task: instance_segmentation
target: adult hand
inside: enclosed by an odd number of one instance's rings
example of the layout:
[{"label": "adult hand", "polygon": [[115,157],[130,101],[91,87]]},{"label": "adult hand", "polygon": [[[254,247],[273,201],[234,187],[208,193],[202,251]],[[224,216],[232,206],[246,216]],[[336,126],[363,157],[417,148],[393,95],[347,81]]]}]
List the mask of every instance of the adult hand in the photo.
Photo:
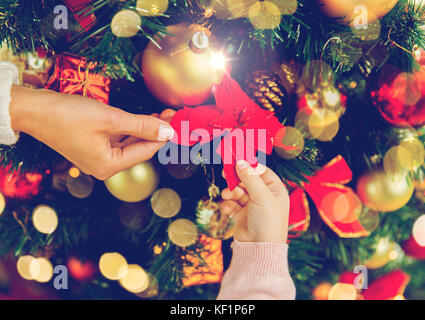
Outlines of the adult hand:
[{"label": "adult hand", "polygon": [[288,232],[289,208],[289,198],[288,193],[281,179],[271,170],[261,165],[254,169],[245,161],[241,161],[237,163],[237,173],[242,183],[232,191],[228,189],[223,190],[222,195],[223,201],[220,206],[220,210],[224,214],[232,215],[235,222],[235,228],[234,239],[238,241],[247,242],[273,242],[286,243]]},{"label": "adult hand", "polygon": [[101,180],[105,180],[117,173],[149,159],[169,140],[173,137],[174,131],[165,119],[171,119],[175,112],[171,110],[166,110],[158,117],[131,114],[88,98],[75,95],[67,95],[45,90],[35,90],[13,85],[12,90],[12,99],[10,107],[11,121],[13,130],[27,133],[57,151],[87,174],[92,175]]}]

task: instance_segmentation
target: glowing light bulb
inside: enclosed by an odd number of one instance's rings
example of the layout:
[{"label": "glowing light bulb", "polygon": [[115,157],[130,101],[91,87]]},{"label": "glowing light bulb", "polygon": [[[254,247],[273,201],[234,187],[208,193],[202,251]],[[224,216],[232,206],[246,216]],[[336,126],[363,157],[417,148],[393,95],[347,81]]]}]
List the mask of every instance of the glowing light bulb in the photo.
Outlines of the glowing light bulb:
[{"label": "glowing light bulb", "polygon": [[215,70],[216,69],[220,69],[224,70],[226,65],[226,60],[225,56],[221,53],[212,53],[211,56],[211,63]]}]

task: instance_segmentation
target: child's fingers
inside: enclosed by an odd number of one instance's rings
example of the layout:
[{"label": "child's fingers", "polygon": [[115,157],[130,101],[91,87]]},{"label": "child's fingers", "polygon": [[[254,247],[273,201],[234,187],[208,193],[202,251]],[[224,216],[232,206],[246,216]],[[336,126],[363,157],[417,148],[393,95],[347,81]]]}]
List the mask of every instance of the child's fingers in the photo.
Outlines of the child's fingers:
[{"label": "child's fingers", "polygon": [[223,214],[228,215],[232,215],[239,211],[241,208],[241,207],[237,202],[230,200],[225,200],[220,203],[220,212]]},{"label": "child's fingers", "polygon": [[287,195],[287,191],[284,184],[283,184],[282,180],[277,174],[267,167],[263,166],[265,169],[264,173],[260,176],[266,185],[276,196],[280,196],[286,193]]},{"label": "child's fingers", "polygon": [[240,179],[245,185],[249,195],[250,199],[255,202],[260,202],[264,199],[264,194],[269,191],[266,185],[262,179],[257,173],[261,171],[257,171],[251,167],[249,163],[243,160],[237,162],[237,172]]},{"label": "child's fingers", "polygon": [[225,200],[232,200],[236,201],[242,206],[243,206],[247,205],[249,201],[249,197],[247,193],[244,189],[240,187],[236,187],[232,192],[231,190],[227,188],[222,191],[222,198]]}]

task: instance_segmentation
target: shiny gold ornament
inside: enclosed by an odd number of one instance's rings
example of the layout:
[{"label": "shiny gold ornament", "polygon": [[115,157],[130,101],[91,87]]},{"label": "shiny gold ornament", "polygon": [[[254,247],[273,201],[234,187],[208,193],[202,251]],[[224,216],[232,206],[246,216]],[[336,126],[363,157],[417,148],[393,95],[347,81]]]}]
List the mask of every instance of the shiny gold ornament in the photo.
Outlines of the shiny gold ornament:
[{"label": "shiny gold ornament", "polygon": [[146,161],[131,168],[117,174],[105,181],[105,184],[110,193],[120,200],[127,202],[139,202],[148,198],[156,189],[159,182],[159,174],[151,161]]},{"label": "shiny gold ornament", "polygon": [[191,221],[187,219],[177,219],[170,224],[168,228],[168,235],[171,242],[178,246],[182,247],[186,247],[191,245],[195,243],[198,237],[198,230],[196,225]]},{"label": "shiny gold ornament", "polygon": [[388,239],[384,238],[380,239],[375,248],[375,252],[374,253],[368,260],[364,262],[364,264],[367,268],[374,269],[378,269],[383,267],[391,261],[391,253],[395,250],[397,249],[394,243],[390,243]]},{"label": "shiny gold ornament", "polygon": [[151,199],[151,206],[154,213],[163,218],[170,218],[176,216],[179,212],[181,208],[181,199],[178,193],[171,189],[167,188],[163,188],[156,191],[153,195]]},{"label": "shiny gold ornament", "polygon": [[135,36],[141,29],[142,19],[138,13],[134,11],[125,9],[117,13],[113,18],[111,24],[111,29],[113,34],[118,37],[122,37],[127,38]]},{"label": "shiny gold ornament", "polygon": [[247,17],[250,7],[258,1],[256,0],[198,0],[200,7],[204,9],[206,16],[213,15],[217,18],[223,20],[228,20],[240,18]]},{"label": "shiny gold ornament", "polygon": [[142,66],[145,82],[148,88],[155,97],[169,106],[177,107],[198,105],[204,102],[209,98],[213,84],[221,82],[224,75],[225,60],[217,48],[214,48],[214,42],[209,30],[199,25],[182,23],[183,24],[174,25],[167,27],[167,32],[171,35],[166,35],[156,36],[154,41],[151,41],[145,50],[143,55]]},{"label": "shiny gold ornament", "polygon": [[142,16],[159,16],[165,13],[168,8],[169,2],[168,0],[138,0],[136,4],[136,9],[138,13]]},{"label": "shiny gold ornament", "polygon": [[219,202],[213,199],[206,198],[199,201],[196,212],[197,219],[196,221],[199,227],[204,231],[210,236],[217,239],[221,239],[226,240],[232,237],[234,233],[234,223],[232,219],[229,215],[224,215],[220,213],[219,206]]},{"label": "shiny gold ornament", "polygon": [[266,29],[273,29],[277,28],[280,24],[281,20],[281,15],[282,15],[280,10],[276,4],[270,1],[258,1],[250,7],[248,13],[249,19],[254,28],[263,30]]},{"label": "shiny gold ornament", "polygon": [[350,24],[353,26],[372,23],[383,17],[391,11],[399,0],[346,0],[342,1],[338,0],[319,0],[320,7],[328,16],[338,18],[336,17],[344,18],[343,22],[346,24]]},{"label": "shiny gold ornament", "polygon": [[287,99],[288,98],[284,87],[279,83],[279,79],[278,75],[269,71],[262,70],[258,70],[248,75],[245,80],[245,90],[249,96],[251,96],[255,101],[260,106],[264,109],[274,112],[278,114],[283,111],[284,105]]},{"label": "shiny gold ornament", "polygon": [[99,269],[102,275],[106,278],[110,280],[119,280],[125,277],[128,271],[128,265],[126,260],[121,254],[114,252],[110,253],[106,253],[102,255],[99,261]]},{"label": "shiny gold ornament", "polygon": [[123,203],[118,209],[118,213],[120,221],[123,225],[132,230],[139,230],[143,228],[147,223],[149,221],[150,215],[149,211],[147,207],[144,203]]},{"label": "shiny gold ornament", "polygon": [[[304,150],[305,141],[303,136],[301,132],[295,127],[288,126],[283,129],[282,128],[274,138],[280,140],[278,145],[275,141],[275,146],[274,150],[283,158],[288,160],[297,158]],[[288,150],[282,147],[279,147],[279,145],[292,148]]]},{"label": "shiny gold ornament", "polygon": [[382,170],[374,170],[367,173],[360,178],[357,184],[357,194],[365,205],[374,210],[381,212],[390,212],[398,210],[407,204],[413,195],[414,189],[413,183],[409,183],[405,177],[393,177],[387,174]]},{"label": "shiny gold ornament", "polygon": [[34,209],[32,217],[33,224],[36,229],[40,232],[45,234],[49,234],[53,233],[56,229],[58,225],[58,217],[55,211],[51,207],[44,205],[40,205]]}]

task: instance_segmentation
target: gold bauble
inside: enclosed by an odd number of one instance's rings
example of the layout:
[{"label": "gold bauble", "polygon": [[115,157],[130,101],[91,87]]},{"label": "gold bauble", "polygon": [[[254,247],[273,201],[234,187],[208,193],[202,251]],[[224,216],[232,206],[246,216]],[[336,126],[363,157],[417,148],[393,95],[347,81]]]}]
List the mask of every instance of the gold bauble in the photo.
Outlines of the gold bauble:
[{"label": "gold bauble", "polygon": [[170,218],[176,216],[179,212],[181,208],[182,203],[179,194],[175,191],[171,189],[167,188],[163,188],[156,191],[153,195],[151,199],[151,207],[155,214],[163,218]]},{"label": "gold bauble", "polygon": [[[211,34],[209,30],[199,25],[182,23],[183,24],[173,25],[166,28],[169,35],[155,36],[155,44],[152,40],[144,51],[142,64],[142,68],[146,85],[151,92],[156,98],[169,106],[180,107],[187,105],[188,106],[200,105],[208,99],[211,93],[212,85],[220,82],[224,75],[224,61],[217,51],[214,50],[212,43]],[[222,62],[221,66],[218,62]]]},{"label": "gold bauble", "polygon": [[156,169],[151,161],[146,161],[131,168],[117,174],[105,181],[105,184],[110,193],[120,200],[127,202],[139,202],[148,198],[154,192],[158,185],[159,181],[159,173]]},{"label": "gold bauble", "polygon": [[219,239],[227,240],[233,236],[235,227],[234,222],[230,216],[222,214],[219,209],[219,202],[213,199],[207,198],[199,200],[196,212],[197,219],[196,221],[199,227],[203,229],[208,235],[214,238]]},{"label": "gold bauble", "polygon": [[205,13],[204,15],[208,17],[211,14],[217,18],[223,20],[228,20],[240,18],[248,16],[249,8],[259,0],[198,0],[200,7],[204,9]]},{"label": "gold bauble", "polygon": [[165,13],[168,8],[169,2],[168,0],[138,0],[136,4],[136,9],[138,13],[142,16],[159,16]]},{"label": "gold bauble", "polygon": [[357,194],[365,205],[374,210],[381,212],[390,212],[398,210],[407,204],[411,198],[414,191],[414,183],[409,183],[405,177],[387,175],[383,170],[374,170],[362,176],[357,183]]},{"label": "gold bauble", "polygon": [[372,269],[378,269],[383,267],[389,263],[393,258],[393,253],[398,251],[397,244],[389,242],[389,240],[385,238],[380,239],[375,248],[375,251],[372,256],[363,263],[367,268]]},{"label": "gold bauble", "polygon": [[351,23],[355,23],[356,18],[358,17],[361,10],[363,8],[367,9],[368,16],[367,19],[368,23],[372,23],[383,17],[391,11],[397,3],[399,1],[397,0],[328,0],[319,0],[320,7],[328,16],[338,18],[336,17],[344,18],[343,22],[347,24]]}]

